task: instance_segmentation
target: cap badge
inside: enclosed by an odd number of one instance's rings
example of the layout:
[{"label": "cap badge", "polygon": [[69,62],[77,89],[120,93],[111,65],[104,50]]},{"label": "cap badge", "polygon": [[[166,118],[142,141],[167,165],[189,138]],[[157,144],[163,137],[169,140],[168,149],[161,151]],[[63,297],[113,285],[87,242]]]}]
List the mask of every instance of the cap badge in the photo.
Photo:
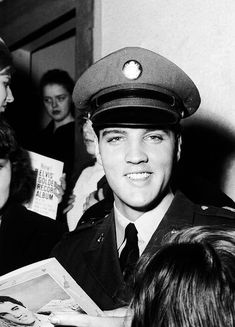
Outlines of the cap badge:
[{"label": "cap badge", "polygon": [[132,60],[128,61],[123,65],[122,71],[125,77],[131,80],[135,80],[139,78],[142,72],[142,68],[141,64],[138,61]]}]

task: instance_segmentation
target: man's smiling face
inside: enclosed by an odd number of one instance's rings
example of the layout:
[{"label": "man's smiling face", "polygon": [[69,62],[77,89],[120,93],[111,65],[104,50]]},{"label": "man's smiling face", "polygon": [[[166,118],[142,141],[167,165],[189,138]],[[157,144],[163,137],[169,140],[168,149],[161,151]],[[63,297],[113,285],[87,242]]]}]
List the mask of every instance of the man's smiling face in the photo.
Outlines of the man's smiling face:
[{"label": "man's smiling face", "polygon": [[26,308],[24,306],[13,303],[9,301],[4,302],[0,303],[0,316],[4,318],[5,320],[16,324],[16,325],[20,325],[29,326],[33,325],[35,321],[35,318],[32,312]]},{"label": "man's smiling face", "polygon": [[114,193],[115,203],[117,207],[125,216],[131,220],[137,219],[152,203],[161,199],[163,194],[169,192],[169,183],[175,158],[176,155],[179,160],[180,152],[180,142],[176,142],[175,134],[170,130],[134,128],[112,127],[103,129],[99,133],[99,153],[105,172],[108,182]]}]

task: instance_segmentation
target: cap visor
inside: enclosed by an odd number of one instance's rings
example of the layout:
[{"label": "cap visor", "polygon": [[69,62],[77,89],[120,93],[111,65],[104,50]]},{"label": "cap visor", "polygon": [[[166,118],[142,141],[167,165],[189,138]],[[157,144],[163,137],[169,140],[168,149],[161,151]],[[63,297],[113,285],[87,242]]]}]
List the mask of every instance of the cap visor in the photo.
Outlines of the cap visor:
[{"label": "cap visor", "polygon": [[174,125],[178,123],[180,119],[179,114],[170,110],[164,109],[159,109],[154,107],[147,107],[130,106],[126,107],[107,108],[104,110],[96,112],[91,118],[93,123],[94,127],[117,126],[143,127],[150,127],[159,126]]}]

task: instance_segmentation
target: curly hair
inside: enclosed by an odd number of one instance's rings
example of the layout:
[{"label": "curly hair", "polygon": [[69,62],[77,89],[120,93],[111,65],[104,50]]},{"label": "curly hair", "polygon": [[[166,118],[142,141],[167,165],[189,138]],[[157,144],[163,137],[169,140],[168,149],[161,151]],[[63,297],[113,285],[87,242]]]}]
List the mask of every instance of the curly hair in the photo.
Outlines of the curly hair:
[{"label": "curly hair", "polygon": [[8,123],[4,120],[0,120],[0,158],[9,160],[11,164],[12,176],[11,175],[10,192],[8,202],[16,202],[22,204],[28,202],[32,197],[35,184],[35,174],[32,168],[29,153],[19,145],[15,137],[15,133]]}]

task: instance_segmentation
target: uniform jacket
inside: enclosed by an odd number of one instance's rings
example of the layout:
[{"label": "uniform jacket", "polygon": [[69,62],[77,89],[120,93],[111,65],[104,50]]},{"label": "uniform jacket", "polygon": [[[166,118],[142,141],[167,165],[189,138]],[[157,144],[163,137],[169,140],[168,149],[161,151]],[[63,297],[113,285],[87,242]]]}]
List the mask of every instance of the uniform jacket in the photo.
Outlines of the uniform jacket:
[{"label": "uniform jacket", "polygon": [[[59,244],[55,248],[52,253],[79,284],[97,304],[103,310],[113,309],[121,305],[118,299],[118,291],[122,289],[123,279],[119,264],[119,260],[116,242],[115,224],[113,210],[112,212],[101,219],[93,219],[93,216],[88,219],[74,231],[67,234]],[[220,225],[225,224],[235,227],[235,213],[221,208],[202,206],[197,205],[192,202],[181,192],[177,192],[172,203],[152,237],[147,246],[144,252],[151,248],[155,248],[156,250],[160,247],[163,237],[169,232],[173,232],[178,229],[196,225]]]},{"label": "uniform jacket", "polygon": [[24,206],[17,204],[10,204],[3,213],[0,229],[0,275],[4,274],[13,270],[40,260],[48,258],[52,249],[55,245],[62,237],[66,230],[66,228],[61,224],[51,219],[28,210]]}]

